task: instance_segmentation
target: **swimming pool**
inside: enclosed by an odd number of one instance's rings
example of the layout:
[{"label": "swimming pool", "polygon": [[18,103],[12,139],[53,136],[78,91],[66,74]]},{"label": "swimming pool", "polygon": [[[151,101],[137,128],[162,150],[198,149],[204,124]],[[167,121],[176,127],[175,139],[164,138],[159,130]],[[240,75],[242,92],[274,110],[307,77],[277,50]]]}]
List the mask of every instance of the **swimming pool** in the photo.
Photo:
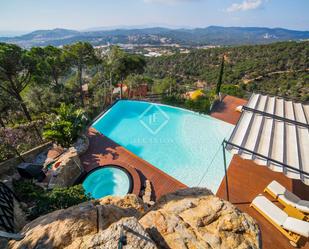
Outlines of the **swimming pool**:
[{"label": "swimming pool", "polygon": [[[110,109],[97,120],[92,126],[98,131],[143,159],[190,187],[197,186],[210,188],[215,194],[224,176],[224,171],[223,156],[221,144],[224,138],[228,138],[232,131],[234,126],[211,117],[186,110],[165,105],[151,103],[138,101],[124,100],[120,100]],[[231,159],[231,154],[226,153],[228,166]]]},{"label": "swimming pool", "polygon": [[97,168],[93,171],[89,172],[82,184],[84,188],[86,193],[91,195],[94,199],[98,199],[109,195],[118,196],[123,196],[130,192],[132,187],[131,181],[131,177],[128,172],[121,168],[117,166],[109,165],[111,166],[106,166],[101,168]]}]

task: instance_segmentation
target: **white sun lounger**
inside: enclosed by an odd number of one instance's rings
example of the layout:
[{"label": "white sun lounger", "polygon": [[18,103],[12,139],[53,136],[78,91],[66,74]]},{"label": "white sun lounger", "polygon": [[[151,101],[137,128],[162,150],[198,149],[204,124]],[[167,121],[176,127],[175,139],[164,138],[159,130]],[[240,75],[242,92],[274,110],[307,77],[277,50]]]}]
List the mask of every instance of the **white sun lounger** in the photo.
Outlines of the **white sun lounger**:
[{"label": "white sun lounger", "polygon": [[235,110],[237,112],[241,113],[242,111],[243,106],[241,105],[240,105],[236,107]]},{"label": "white sun lounger", "polygon": [[280,231],[284,235],[288,238],[293,246],[297,246],[299,239],[303,236],[307,238],[309,237],[309,222],[308,222],[291,217],[286,213],[266,198],[265,196],[259,195],[252,201],[251,206],[253,207],[260,213]]},{"label": "white sun lounger", "polygon": [[289,205],[295,208],[304,213],[305,213],[309,214],[309,201],[303,200],[291,192],[286,189],[286,188],[276,181],[272,181],[265,189],[264,192],[266,192],[276,199],[278,199],[279,202],[285,206]]}]

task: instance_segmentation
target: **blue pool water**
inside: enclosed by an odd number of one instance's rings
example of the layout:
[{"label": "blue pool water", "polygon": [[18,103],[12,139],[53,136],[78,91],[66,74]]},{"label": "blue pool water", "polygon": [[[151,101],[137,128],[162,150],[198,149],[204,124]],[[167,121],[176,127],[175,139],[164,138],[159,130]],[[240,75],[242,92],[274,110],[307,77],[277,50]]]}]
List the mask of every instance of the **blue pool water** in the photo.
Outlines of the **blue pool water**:
[{"label": "blue pool water", "polygon": [[[186,110],[165,105],[161,105],[145,102],[125,100],[119,101],[92,125],[98,131],[163,171],[187,185],[191,187],[195,186],[206,187],[216,192],[223,178],[224,174],[223,154],[221,144],[224,138],[228,138],[232,131],[234,126],[211,117]],[[227,152],[227,165],[229,165],[232,156]]]},{"label": "blue pool water", "polygon": [[85,179],[82,184],[84,188],[86,193],[90,194],[93,198],[97,199],[106,196],[110,195],[117,196],[124,196],[129,192],[130,188],[130,181],[128,175],[123,170],[113,167],[102,167],[104,168],[97,169],[90,173]]}]

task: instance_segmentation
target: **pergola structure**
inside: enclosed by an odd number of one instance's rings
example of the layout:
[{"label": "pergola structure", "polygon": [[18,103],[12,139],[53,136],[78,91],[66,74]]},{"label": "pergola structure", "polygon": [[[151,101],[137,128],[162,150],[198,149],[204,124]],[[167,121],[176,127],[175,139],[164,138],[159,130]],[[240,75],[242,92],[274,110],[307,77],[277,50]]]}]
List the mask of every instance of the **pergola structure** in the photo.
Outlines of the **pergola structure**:
[{"label": "pergola structure", "polygon": [[242,114],[229,139],[223,141],[222,146],[223,148],[227,197],[229,200],[227,171],[227,167],[225,159],[225,149],[234,154],[237,154],[244,159],[253,160],[256,164],[266,166],[272,170],[277,172],[281,172],[290,178],[300,180],[307,185],[309,185],[309,105],[288,100],[279,97],[257,94],[252,94],[246,106],[242,106]]}]

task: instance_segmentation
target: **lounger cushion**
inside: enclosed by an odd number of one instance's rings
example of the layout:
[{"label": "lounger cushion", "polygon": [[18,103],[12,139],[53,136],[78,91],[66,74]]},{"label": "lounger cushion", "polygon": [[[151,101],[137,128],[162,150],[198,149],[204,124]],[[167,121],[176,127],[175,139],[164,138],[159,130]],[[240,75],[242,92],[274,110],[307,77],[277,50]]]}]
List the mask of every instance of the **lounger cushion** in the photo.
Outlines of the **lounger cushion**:
[{"label": "lounger cushion", "polygon": [[253,205],[255,206],[260,210],[266,215],[274,221],[277,225],[282,226],[288,217],[288,215],[282,210],[270,201],[265,197],[261,195],[258,195],[252,202]]},{"label": "lounger cushion", "polygon": [[239,107],[238,105],[235,109],[235,111],[240,112],[241,114],[243,106],[241,104]]},{"label": "lounger cushion", "polygon": [[301,199],[297,196],[291,192],[289,191],[283,186],[276,181],[272,181],[267,187],[277,198],[279,198],[286,203],[294,207],[296,207],[296,205]]},{"label": "lounger cushion", "polygon": [[288,217],[284,223],[283,223],[282,227],[288,230],[303,236],[307,238],[309,237],[309,222],[308,222],[293,218],[294,217]]},{"label": "lounger cushion", "polygon": [[309,201],[304,200],[300,200],[296,205],[296,208],[303,212],[308,213],[309,213]]}]

